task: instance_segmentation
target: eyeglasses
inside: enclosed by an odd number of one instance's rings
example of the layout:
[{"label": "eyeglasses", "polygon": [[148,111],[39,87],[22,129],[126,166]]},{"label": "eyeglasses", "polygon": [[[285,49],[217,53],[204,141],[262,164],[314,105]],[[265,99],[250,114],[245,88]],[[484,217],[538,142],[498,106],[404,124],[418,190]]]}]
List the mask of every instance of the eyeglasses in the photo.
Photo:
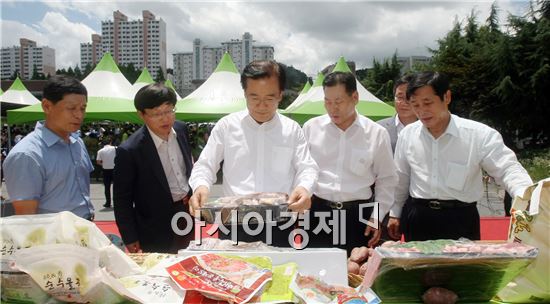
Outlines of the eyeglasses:
[{"label": "eyeglasses", "polygon": [[396,96],[394,97],[395,101],[397,101],[404,102],[408,100],[404,97],[400,96]]},{"label": "eyeglasses", "polygon": [[166,111],[154,113],[144,113],[152,119],[159,120],[164,117],[167,116],[171,116],[175,115],[177,108],[175,107],[171,109]]}]

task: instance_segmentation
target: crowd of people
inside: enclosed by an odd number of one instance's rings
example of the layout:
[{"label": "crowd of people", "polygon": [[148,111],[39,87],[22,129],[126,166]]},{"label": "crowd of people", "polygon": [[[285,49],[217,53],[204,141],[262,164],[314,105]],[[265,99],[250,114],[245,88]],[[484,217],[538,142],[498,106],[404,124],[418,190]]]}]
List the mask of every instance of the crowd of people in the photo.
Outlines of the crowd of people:
[{"label": "crowd of people", "polygon": [[[46,119],[12,148],[4,163],[7,189],[17,214],[57,212],[67,210],[92,221],[95,214],[89,198],[90,173],[93,169],[92,161],[103,166],[104,179],[113,181],[112,201],[117,225],[129,252],[175,252],[193,240],[195,227],[186,218],[200,217],[199,209],[207,202],[219,170],[223,169],[223,196],[238,196],[261,192],[281,192],[289,195],[287,207],[298,216],[275,223],[275,227],[252,234],[263,223],[235,225],[229,232],[219,231],[220,238],[229,238],[241,241],[262,241],[283,247],[294,246],[294,235],[302,232],[302,245],[313,247],[340,247],[350,252],[354,247],[379,245],[381,239],[400,239],[403,235],[407,241],[465,237],[474,240],[480,240],[480,220],[476,205],[483,193],[482,171],[486,171],[513,196],[520,195],[533,182],[497,131],[483,124],[450,114],[449,107],[452,98],[449,80],[442,72],[424,72],[398,79],[394,89],[397,115],[377,123],[359,114],[356,109],[359,99],[355,76],[349,72],[334,72],[327,75],[323,82],[327,114],[311,119],[302,127],[277,111],[285,86],[285,72],[276,61],[251,61],[240,76],[248,108],[224,117],[214,125],[189,125],[175,119],[176,96],[173,90],[159,83],[147,85],[137,92],[134,102],[143,126],[126,125],[109,128],[96,124],[81,130],[86,107],[86,89],[79,81],[65,76],[52,76],[45,88],[42,104]],[[101,140],[108,149],[99,150]],[[110,192],[105,206],[111,206]]]}]

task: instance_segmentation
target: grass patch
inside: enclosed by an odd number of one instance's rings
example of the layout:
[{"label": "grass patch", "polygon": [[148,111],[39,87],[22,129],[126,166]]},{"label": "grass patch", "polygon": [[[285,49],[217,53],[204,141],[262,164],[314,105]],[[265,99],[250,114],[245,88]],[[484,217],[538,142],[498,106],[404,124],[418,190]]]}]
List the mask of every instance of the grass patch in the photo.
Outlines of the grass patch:
[{"label": "grass patch", "polygon": [[520,162],[528,172],[534,182],[536,182],[542,179],[550,177],[550,149],[546,148],[544,149],[527,149],[520,152],[517,155]]}]

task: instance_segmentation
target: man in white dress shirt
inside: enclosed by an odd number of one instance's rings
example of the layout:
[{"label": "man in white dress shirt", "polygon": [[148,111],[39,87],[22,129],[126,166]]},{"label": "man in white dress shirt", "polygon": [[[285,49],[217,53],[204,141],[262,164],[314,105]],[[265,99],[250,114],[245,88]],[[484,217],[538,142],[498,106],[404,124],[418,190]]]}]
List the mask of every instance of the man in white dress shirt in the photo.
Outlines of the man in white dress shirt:
[{"label": "man in white dress shirt", "polygon": [[[241,84],[245,93],[247,109],[226,116],[219,121],[213,129],[205,147],[193,168],[189,182],[193,190],[193,195],[190,200],[191,211],[196,210],[207,201],[211,186],[216,180],[216,174],[223,160],[223,191],[225,196],[242,195],[258,192],[281,192],[289,194],[289,210],[301,212],[310,208],[312,189],[317,180],[318,168],[311,156],[302,130],[298,124],[290,119],[277,113],[277,109],[283,95],[285,75],[281,66],[273,60],[267,61],[255,61],[246,66],[241,76]],[[281,231],[273,228],[273,245],[289,246],[288,236],[291,230]],[[239,226],[238,233],[238,241],[265,241],[264,235],[248,236]]]},{"label": "man in white dress shirt", "polygon": [[[398,231],[400,225],[407,241],[415,241],[437,239],[456,239],[463,237],[474,240],[480,240],[480,221],[476,203],[483,195],[482,169],[484,170],[508,191],[514,195],[523,195],[525,188],[533,183],[525,169],[520,165],[513,151],[504,145],[501,135],[495,130],[481,123],[451,115],[448,108],[451,101],[448,78],[443,74],[435,72],[425,72],[417,75],[409,84],[407,91],[407,98],[419,120],[403,129],[398,139],[395,154],[395,159],[399,180],[395,195],[395,202],[390,212],[389,230]],[[410,192],[411,201],[402,207]]]},{"label": "man in white dress shirt", "polygon": [[[368,118],[357,113],[356,108],[359,99],[354,75],[350,72],[335,72],[327,75],[323,83],[325,98],[324,104],[328,114],[310,120],[303,127],[313,157],[319,167],[318,185],[312,198],[311,229],[316,227],[320,219],[316,213],[345,210],[345,226],[339,227],[339,234],[347,236],[344,243],[342,239],[337,244],[333,244],[335,229],[329,232],[321,230],[317,234],[309,232],[311,247],[330,247],[335,246],[347,249],[348,255],[353,248],[367,245],[372,247],[378,242],[381,229],[368,226],[359,218],[361,205],[374,201],[378,202],[378,215],[377,222],[381,221],[393,203],[393,195],[397,180],[389,136],[385,129]],[[369,208],[367,214],[363,214],[363,221],[370,219],[373,208]],[[371,200],[373,193],[371,187],[374,183],[375,200]],[[340,230],[345,228],[345,234]]]},{"label": "man in white dress shirt", "polygon": [[104,146],[97,153],[96,163],[102,167],[104,190],[106,201],[103,207],[107,208],[111,208],[111,187],[112,183],[116,152],[116,147],[112,145],[112,138],[108,136],[104,141]]}]

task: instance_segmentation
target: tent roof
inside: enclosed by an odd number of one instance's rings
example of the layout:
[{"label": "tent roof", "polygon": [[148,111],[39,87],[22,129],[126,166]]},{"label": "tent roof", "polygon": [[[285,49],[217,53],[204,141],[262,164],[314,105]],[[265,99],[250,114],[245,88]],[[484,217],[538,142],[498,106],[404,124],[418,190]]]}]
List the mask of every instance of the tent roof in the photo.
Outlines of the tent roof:
[{"label": "tent roof", "polygon": [[348,65],[347,64],[343,56],[341,56],[337,62],[335,66],[332,71],[333,72],[339,71],[342,72],[352,72]]},{"label": "tent roof", "polygon": [[165,86],[169,87],[169,88],[173,89],[176,94],[177,100],[181,100],[182,99],[180,95],[177,92],[173,83],[170,79],[166,79],[165,82]]},{"label": "tent roof", "polygon": [[154,81],[151,76],[146,67],[145,66],[140,75],[133,85],[132,86],[133,90],[131,98],[133,99],[134,98],[136,93],[143,87],[148,84],[154,83]]},{"label": "tent roof", "polygon": [[223,71],[235,73],[239,73],[237,68],[232,60],[230,55],[226,52],[219,63],[214,72],[221,72]]},{"label": "tent roof", "polygon": [[95,68],[94,71],[103,71],[115,73],[121,73],[121,72],[113,58],[109,52],[106,52],[100,61]]},{"label": "tent roof", "polygon": [[176,116],[180,119],[188,121],[214,121],[230,113],[246,109],[246,103],[243,90],[240,83],[240,76],[229,54],[225,53],[216,69],[202,85],[182,100],[178,101]]},{"label": "tent roof", "polygon": [[[286,112],[288,114],[295,120],[301,124],[313,117],[326,114],[326,110],[324,106],[324,93],[321,85],[324,78],[319,82],[317,79],[307,96],[303,99],[302,104],[291,110]],[[377,120],[391,116],[395,113],[395,109],[391,106],[383,102],[371,93],[356,79],[357,90],[359,94],[359,102],[356,107],[357,111],[361,114],[366,116],[373,120]],[[351,72],[351,70],[343,57],[340,57],[332,72],[338,71],[345,72]]]},{"label": "tent roof", "polygon": [[133,100],[134,89],[117,67],[115,62],[110,54],[106,53],[96,67],[82,82],[87,89],[88,93],[88,97],[96,97],[113,98],[128,99],[129,101]]},{"label": "tent roof", "polygon": [[[310,90],[312,86],[308,80],[302,89],[300,93],[297,97],[283,112],[284,113],[288,111],[290,111],[294,109],[298,106],[301,105],[304,99],[307,95],[307,94]],[[321,75],[323,74],[321,73],[320,73]]]},{"label": "tent roof", "polygon": [[16,79],[7,91],[3,93],[0,97],[0,101],[2,102],[20,105],[29,105],[38,104],[41,102],[37,98],[28,91],[18,76]]},{"label": "tent roof", "polygon": [[134,86],[139,83],[148,84],[154,83],[154,81],[152,77],[147,68],[148,67],[144,67],[140,75],[136,81],[135,80]]},{"label": "tent roof", "polygon": [[[85,121],[110,120],[140,123],[142,121],[138,118],[133,101],[133,90],[132,86],[119,70],[110,54],[106,53],[94,70],[82,81],[88,92],[88,100],[86,112]],[[35,105],[13,110],[7,110],[8,123],[24,123],[44,119],[44,114],[40,105]]]}]

